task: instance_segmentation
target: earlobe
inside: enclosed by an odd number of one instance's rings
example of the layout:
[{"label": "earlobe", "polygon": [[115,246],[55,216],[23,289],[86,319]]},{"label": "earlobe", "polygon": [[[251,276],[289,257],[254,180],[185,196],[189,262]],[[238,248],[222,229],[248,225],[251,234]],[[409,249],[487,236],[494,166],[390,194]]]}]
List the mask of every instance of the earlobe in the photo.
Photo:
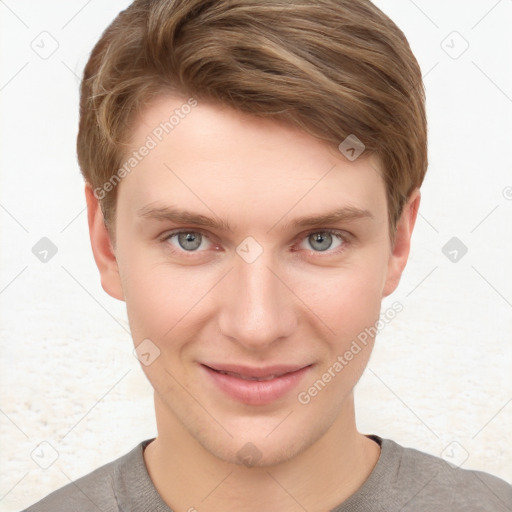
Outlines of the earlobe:
[{"label": "earlobe", "polygon": [[403,210],[397,225],[394,242],[390,252],[386,278],[382,294],[383,297],[390,295],[398,286],[403,271],[406,265],[409,255],[411,238],[418,212],[421,197],[419,189],[415,189],[411,194]]},{"label": "earlobe", "polygon": [[119,300],[125,301],[116,256],[111,242],[110,235],[104,223],[104,219],[98,199],[96,198],[90,185],[86,183],[85,192],[87,205],[89,230],[91,245],[95,261],[99,271],[102,287],[109,295]]}]

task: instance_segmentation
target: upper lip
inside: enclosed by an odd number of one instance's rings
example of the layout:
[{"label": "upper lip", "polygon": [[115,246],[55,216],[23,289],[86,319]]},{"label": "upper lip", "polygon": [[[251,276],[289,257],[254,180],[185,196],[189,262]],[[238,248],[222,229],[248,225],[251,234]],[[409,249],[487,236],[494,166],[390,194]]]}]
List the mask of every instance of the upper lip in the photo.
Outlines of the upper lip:
[{"label": "upper lip", "polygon": [[311,365],[275,365],[264,367],[251,367],[233,364],[213,363],[206,364],[202,363],[206,366],[214,370],[236,373],[245,377],[250,377],[263,378],[273,376],[281,376],[285,374],[297,371]]}]

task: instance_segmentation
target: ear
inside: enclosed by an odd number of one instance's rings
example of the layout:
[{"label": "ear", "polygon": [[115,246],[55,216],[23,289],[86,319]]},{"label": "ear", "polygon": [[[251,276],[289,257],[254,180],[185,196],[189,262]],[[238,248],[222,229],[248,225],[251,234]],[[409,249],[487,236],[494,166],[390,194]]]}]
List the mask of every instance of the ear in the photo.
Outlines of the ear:
[{"label": "ear", "polygon": [[391,294],[397,287],[409,256],[411,237],[416,220],[421,197],[419,189],[415,189],[411,194],[403,209],[400,217],[397,223],[397,227],[395,235],[395,239],[390,253],[385,284],[384,284],[382,296],[385,297]]},{"label": "ear", "polygon": [[100,273],[101,283],[104,290],[111,296],[119,300],[124,300],[122,285],[114,249],[111,243],[110,235],[105,225],[104,220],[99,201],[94,194],[91,185],[86,183],[85,191],[88,213],[88,221],[91,244],[94,257],[97,266]]}]

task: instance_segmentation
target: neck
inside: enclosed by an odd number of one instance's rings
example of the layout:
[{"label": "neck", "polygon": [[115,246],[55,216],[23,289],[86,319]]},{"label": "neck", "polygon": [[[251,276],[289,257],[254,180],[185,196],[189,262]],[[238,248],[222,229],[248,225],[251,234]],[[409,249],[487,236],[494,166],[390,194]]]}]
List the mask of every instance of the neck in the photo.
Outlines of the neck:
[{"label": "neck", "polygon": [[356,430],[353,397],[352,393],[346,400],[342,410],[334,422],[317,441],[298,454],[284,462],[271,466],[251,467],[230,463],[218,458],[204,448],[161,402],[155,397],[157,415],[158,437],[145,449],[144,458],[150,476],[161,497],[175,512],[200,510],[207,512],[234,510],[245,512],[260,510],[287,512],[303,511],[318,512],[332,509],[352,495],[366,480],[377,462],[380,452],[379,445]]}]

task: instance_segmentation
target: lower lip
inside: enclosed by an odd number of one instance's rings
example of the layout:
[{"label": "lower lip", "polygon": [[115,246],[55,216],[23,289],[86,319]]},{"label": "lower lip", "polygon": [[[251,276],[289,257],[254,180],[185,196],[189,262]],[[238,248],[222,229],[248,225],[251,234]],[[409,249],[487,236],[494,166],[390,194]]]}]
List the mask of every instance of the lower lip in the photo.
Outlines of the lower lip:
[{"label": "lower lip", "polygon": [[220,389],[229,396],[239,401],[249,405],[263,405],[268,404],[282,397],[291,391],[300,381],[310,369],[311,365],[290,373],[265,381],[247,380],[230,375],[222,374],[202,364],[202,367]]}]

